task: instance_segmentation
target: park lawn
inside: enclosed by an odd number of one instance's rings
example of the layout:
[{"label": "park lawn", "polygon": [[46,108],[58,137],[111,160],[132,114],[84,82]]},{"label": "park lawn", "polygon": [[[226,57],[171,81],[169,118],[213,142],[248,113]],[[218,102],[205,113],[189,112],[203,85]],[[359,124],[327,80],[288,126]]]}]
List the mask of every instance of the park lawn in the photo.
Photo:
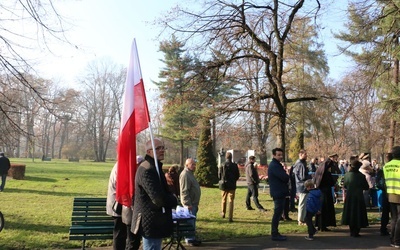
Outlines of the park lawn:
[{"label": "park lawn", "polygon": [[[0,243],[1,249],[59,249],[80,248],[81,241],[68,241],[68,232],[71,221],[72,203],[74,197],[106,197],[109,174],[114,162],[96,163],[88,161],[70,162],[63,160],[53,160],[49,162],[35,161],[23,159],[10,159],[14,163],[26,163],[26,169],[25,180],[19,180],[7,179],[5,191],[0,193],[0,210],[4,215],[6,222],[5,227],[0,234]],[[265,213],[261,213],[257,210],[247,211],[245,205],[245,199],[247,188],[243,186],[239,186],[236,193],[235,203],[234,222],[230,223],[220,217],[220,191],[216,188],[202,188],[202,195],[199,208],[197,224],[197,233],[200,238],[205,241],[226,239],[240,237],[248,237],[263,236],[267,238],[270,233],[270,227],[273,203],[269,195],[260,191],[259,200],[269,210]],[[282,222],[279,226],[281,233],[306,233],[306,227],[297,225],[297,213],[290,213],[294,220],[290,222]],[[87,246],[91,247],[108,246],[112,244],[111,240],[86,241]],[[378,212],[369,213],[370,222],[377,223]],[[337,207],[337,220],[340,221],[341,203]]]}]

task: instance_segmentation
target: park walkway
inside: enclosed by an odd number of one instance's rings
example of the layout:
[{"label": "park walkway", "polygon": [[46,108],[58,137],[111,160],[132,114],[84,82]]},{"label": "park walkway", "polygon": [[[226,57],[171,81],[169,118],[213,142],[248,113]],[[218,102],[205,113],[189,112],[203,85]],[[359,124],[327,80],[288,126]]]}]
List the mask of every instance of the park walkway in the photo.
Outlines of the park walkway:
[{"label": "park walkway", "polygon": [[[200,247],[194,247],[184,246],[189,250],[202,249],[207,250],[211,249],[220,250],[252,250],[275,249],[358,249],[376,249],[383,250],[394,249],[396,248],[390,247],[389,236],[380,236],[378,223],[366,228],[361,229],[361,237],[357,238],[350,237],[349,234],[348,228],[343,226],[335,228],[330,232],[319,232],[315,237],[314,241],[308,241],[303,238],[307,235],[305,234],[288,234],[288,241],[280,242],[272,241],[269,236],[256,237],[252,238],[239,238],[215,241],[204,241]],[[101,248],[87,248],[91,250],[112,250],[111,246]]]},{"label": "park walkway", "polygon": [[[308,241],[303,238],[307,235],[304,233],[294,234],[287,234],[289,240],[281,242],[272,241],[269,235],[259,237],[247,238],[238,238],[214,241],[203,241],[202,246],[196,247],[184,246],[189,250],[201,249],[208,250],[244,250],[283,249],[377,249],[381,250],[396,249],[390,246],[389,236],[380,236],[379,229],[379,224],[374,224],[366,228],[361,229],[361,237],[357,238],[351,237],[349,235],[349,231],[347,226],[341,226],[334,228],[333,227],[331,232],[319,232],[315,237],[314,241]],[[112,247],[104,247],[102,248],[86,248],[92,250],[112,250]],[[246,186],[245,181],[241,179],[238,183],[238,186]],[[261,191],[268,192],[268,190],[261,190],[264,188],[262,184],[260,185]]]}]

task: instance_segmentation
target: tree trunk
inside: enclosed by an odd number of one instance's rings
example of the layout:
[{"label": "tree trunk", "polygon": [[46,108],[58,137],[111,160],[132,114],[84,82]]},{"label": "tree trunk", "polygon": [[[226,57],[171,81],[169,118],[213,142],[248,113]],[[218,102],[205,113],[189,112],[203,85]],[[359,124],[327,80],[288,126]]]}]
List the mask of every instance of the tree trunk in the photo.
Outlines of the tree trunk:
[{"label": "tree trunk", "polygon": [[180,166],[181,168],[184,167],[184,141],[182,140],[180,140]]},{"label": "tree trunk", "polygon": [[286,145],[285,141],[286,123],[286,111],[285,113],[281,113],[279,116],[278,123],[277,142],[277,147],[282,149],[284,150],[283,155],[283,159],[285,162],[286,156]]},{"label": "tree trunk", "polygon": [[[397,101],[394,101],[394,103],[392,103],[392,114],[390,120],[389,142],[389,153],[395,144],[396,132],[396,121],[393,117],[397,110],[398,104],[397,106]],[[399,59],[395,59],[394,64],[393,72],[393,76],[394,86],[397,88],[399,84]],[[398,38],[396,38],[395,40],[395,44],[397,47],[398,43]]]}]

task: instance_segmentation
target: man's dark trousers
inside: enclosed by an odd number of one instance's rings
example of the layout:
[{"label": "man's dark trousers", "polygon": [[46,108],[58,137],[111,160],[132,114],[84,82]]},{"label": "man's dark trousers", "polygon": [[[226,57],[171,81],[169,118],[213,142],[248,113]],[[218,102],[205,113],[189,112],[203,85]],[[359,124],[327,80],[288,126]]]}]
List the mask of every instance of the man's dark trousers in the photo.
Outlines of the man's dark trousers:
[{"label": "man's dark trousers", "polygon": [[281,197],[283,198],[275,198],[273,199],[274,203],[274,212],[271,225],[271,233],[272,237],[276,237],[280,235],[278,230],[279,222],[283,212],[285,203],[285,197]]},{"label": "man's dark trousers", "polygon": [[258,196],[258,185],[254,184],[250,184],[252,185],[248,185],[248,190],[246,198],[246,207],[249,208],[251,207],[250,199],[251,195],[255,204],[258,209],[263,209],[262,205],[259,203]]}]

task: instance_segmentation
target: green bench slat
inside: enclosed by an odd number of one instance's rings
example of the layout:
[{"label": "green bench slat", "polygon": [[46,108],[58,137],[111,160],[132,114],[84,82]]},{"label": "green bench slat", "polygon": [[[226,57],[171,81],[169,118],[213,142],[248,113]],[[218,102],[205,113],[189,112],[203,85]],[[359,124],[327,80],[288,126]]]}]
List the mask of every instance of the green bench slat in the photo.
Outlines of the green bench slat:
[{"label": "green bench slat", "polygon": [[78,207],[83,207],[87,206],[96,207],[96,206],[103,207],[106,205],[106,202],[74,202],[73,206],[75,207],[80,206]]},{"label": "green bench slat", "polygon": [[89,202],[96,201],[102,201],[106,202],[106,198],[104,197],[76,197],[74,198],[74,202],[77,201],[75,202],[82,201],[91,201]]},{"label": "green bench slat", "polygon": [[94,221],[92,220],[99,221],[111,221],[113,220],[111,216],[105,215],[100,215],[102,216],[95,215],[97,216],[72,216],[71,220],[74,221]]},{"label": "green bench slat", "polygon": [[109,226],[72,226],[70,229],[70,235],[83,234],[111,234],[112,236],[113,228],[114,227]]},{"label": "green bench slat", "polygon": [[104,207],[73,207],[73,212],[86,212],[84,211],[104,213],[105,211],[105,206],[107,205],[102,206]]},{"label": "green bench slat", "polygon": [[69,240],[92,240],[103,239],[105,240],[109,239],[113,239],[113,236],[111,235],[87,235],[83,236],[75,235],[70,235]]},{"label": "green bench slat", "polygon": [[[79,217],[85,217],[92,216],[90,217],[102,216],[106,214],[106,212],[104,211],[87,211],[89,212],[83,211],[72,211],[72,216]],[[109,217],[111,217],[110,215]]]},{"label": "green bench slat", "polygon": [[87,224],[89,223],[84,224],[76,223],[72,224],[71,227],[79,226],[88,227],[104,227],[102,226],[113,228],[113,224],[108,224],[93,222],[94,223],[91,223]]},{"label": "green bench slat", "polygon": [[73,203],[73,207],[71,221],[71,226],[69,230],[69,240],[82,240],[82,249],[86,248],[85,247],[85,241],[88,240],[113,239],[113,234],[114,223],[112,217],[106,214],[106,198],[97,198],[75,197]]}]

